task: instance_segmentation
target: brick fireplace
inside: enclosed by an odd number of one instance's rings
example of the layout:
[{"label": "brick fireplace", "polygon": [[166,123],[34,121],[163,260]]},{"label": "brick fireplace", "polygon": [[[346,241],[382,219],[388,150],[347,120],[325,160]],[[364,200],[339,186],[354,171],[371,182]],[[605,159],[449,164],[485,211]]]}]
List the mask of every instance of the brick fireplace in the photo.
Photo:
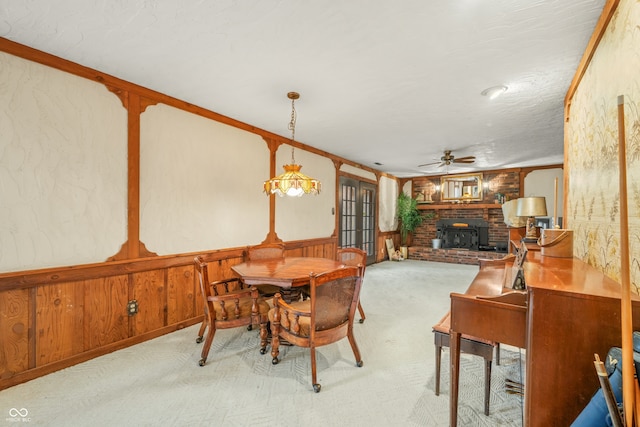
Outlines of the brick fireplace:
[{"label": "brick fireplace", "polygon": [[[479,259],[497,259],[506,255],[508,248],[509,231],[504,221],[500,204],[466,204],[464,205],[420,205],[420,209],[426,211],[436,211],[436,218],[425,219],[413,234],[409,249],[409,259],[466,264],[477,264]],[[450,228],[450,242],[460,243],[461,233],[469,233],[472,227],[477,231],[477,240],[469,236],[470,245],[450,245],[445,243],[440,249],[433,249],[432,239],[438,237],[438,224]]]}]

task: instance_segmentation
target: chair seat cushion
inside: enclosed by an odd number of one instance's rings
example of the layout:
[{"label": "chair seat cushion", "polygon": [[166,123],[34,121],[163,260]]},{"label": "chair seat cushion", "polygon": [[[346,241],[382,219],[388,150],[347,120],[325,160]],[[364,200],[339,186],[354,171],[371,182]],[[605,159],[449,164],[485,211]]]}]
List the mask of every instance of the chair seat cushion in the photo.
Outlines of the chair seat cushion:
[{"label": "chair seat cushion", "polygon": [[[246,297],[244,298],[240,298],[239,302],[240,312],[240,317],[250,317],[253,303],[252,298]],[[235,303],[232,299],[225,301],[225,307],[227,311],[227,320],[231,320],[235,319]],[[258,301],[258,307],[260,315],[265,315],[269,312],[270,308],[269,304],[261,298]],[[223,321],[222,310],[220,304],[217,300],[213,302],[216,317],[216,321]]]},{"label": "chair seat cushion", "polygon": [[[451,315],[449,311],[437,324],[433,326],[432,331],[446,334],[450,334],[450,319]],[[462,334],[461,338],[487,344],[494,346],[496,345],[496,342],[467,335],[466,334]]]}]

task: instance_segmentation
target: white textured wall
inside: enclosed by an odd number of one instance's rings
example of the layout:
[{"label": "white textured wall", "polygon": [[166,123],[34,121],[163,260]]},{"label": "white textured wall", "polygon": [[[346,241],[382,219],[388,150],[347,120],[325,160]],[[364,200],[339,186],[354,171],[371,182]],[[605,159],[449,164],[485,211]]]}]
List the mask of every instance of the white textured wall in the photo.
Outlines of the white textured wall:
[{"label": "white textured wall", "polygon": [[266,143],[260,136],[171,107],[160,104],[148,107],[141,117],[141,162],[140,195],[141,212],[140,239],[148,249],[161,255],[242,246],[261,242],[268,233],[269,200],[262,192],[262,185],[269,172],[269,151]]},{"label": "white textured wall", "polygon": [[[305,195],[301,197],[276,197],[275,229],[279,238],[286,241],[327,237],[333,234],[335,228],[336,170],[335,165],[330,159],[299,149],[294,149],[295,163],[302,165],[301,172],[313,178],[320,180],[322,187],[319,195]],[[276,175],[284,172],[282,165],[291,163],[291,145],[281,144],[276,154]],[[266,199],[265,194],[261,197]]]},{"label": "white textured wall", "polygon": [[0,271],[5,272],[56,266],[100,262],[117,253],[126,238],[127,158],[127,114],[119,99],[102,85],[32,62],[0,52]]},{"label": "white textured wall", "polygon": [[563,169],[557,168],[555,169],[542,169],[531,172],[525,177],[524,186],[524,196],[540,196],[545,197],[548,217],[554,217],[554,187],[555,179],[557,179],[557,198],[556,215],[563,218]]}]

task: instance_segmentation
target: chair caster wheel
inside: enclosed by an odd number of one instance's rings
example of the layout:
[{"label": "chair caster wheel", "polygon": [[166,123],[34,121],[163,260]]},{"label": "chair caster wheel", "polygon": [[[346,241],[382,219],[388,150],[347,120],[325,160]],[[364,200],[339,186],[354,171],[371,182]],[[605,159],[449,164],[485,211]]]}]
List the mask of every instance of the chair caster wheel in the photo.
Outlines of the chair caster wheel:
[{"label": "chair caster wheel", "polygon": [[357,362],[356,365],[358,367],[362,367],[363,365],[363,361],[361,360]]},{"label": "chair caster wheel", "polygon": [[320,392],[321,388],[321,385],[319,384],[313,384],[313,388],[316,393]]},{"label": "chair caster wheel", "polygon": [[198,336],[200,337],[197,337],[195,341],[199,344],[200,343],[203,341],[203,336]]},{"label": "chair caster wheel", "polygon": [[198,363],[200,367],[201,366],[204,366],[206,362],[206,360],[204,359],[200,359]]},{"label": "chair caster wheel", "polygon": [[277,357],[272,359],[272,364],[275,365],[279,363],[279,361]]},{"label": "chair caster wheel", "polygon": [[247,327],[247,331],[251,331],[252,329],[252,325],[248,325]]},{"label": "chair caster wheel", "polygon": [[264,355],[267,351],[266,352],[266,348],[261,348],[260,350],[260,354]]},{"label": "chair caster wheel", "polygon": [[365,322],[363,321],[366,319],[359,319],[359,323],[361,324]]}]

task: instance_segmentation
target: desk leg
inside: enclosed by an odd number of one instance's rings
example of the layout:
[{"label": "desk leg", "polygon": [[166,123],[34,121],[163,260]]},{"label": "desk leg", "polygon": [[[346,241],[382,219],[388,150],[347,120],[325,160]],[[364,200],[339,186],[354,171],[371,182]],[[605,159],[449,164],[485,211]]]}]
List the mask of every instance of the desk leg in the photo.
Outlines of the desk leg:
[{"label": "desk leg", "polygon": [[457,427],[457,418],[459,383],[460,346],[461,338],[461,334],[450,330],[450,382],[451,380],[450,389],[450,427]]}]

